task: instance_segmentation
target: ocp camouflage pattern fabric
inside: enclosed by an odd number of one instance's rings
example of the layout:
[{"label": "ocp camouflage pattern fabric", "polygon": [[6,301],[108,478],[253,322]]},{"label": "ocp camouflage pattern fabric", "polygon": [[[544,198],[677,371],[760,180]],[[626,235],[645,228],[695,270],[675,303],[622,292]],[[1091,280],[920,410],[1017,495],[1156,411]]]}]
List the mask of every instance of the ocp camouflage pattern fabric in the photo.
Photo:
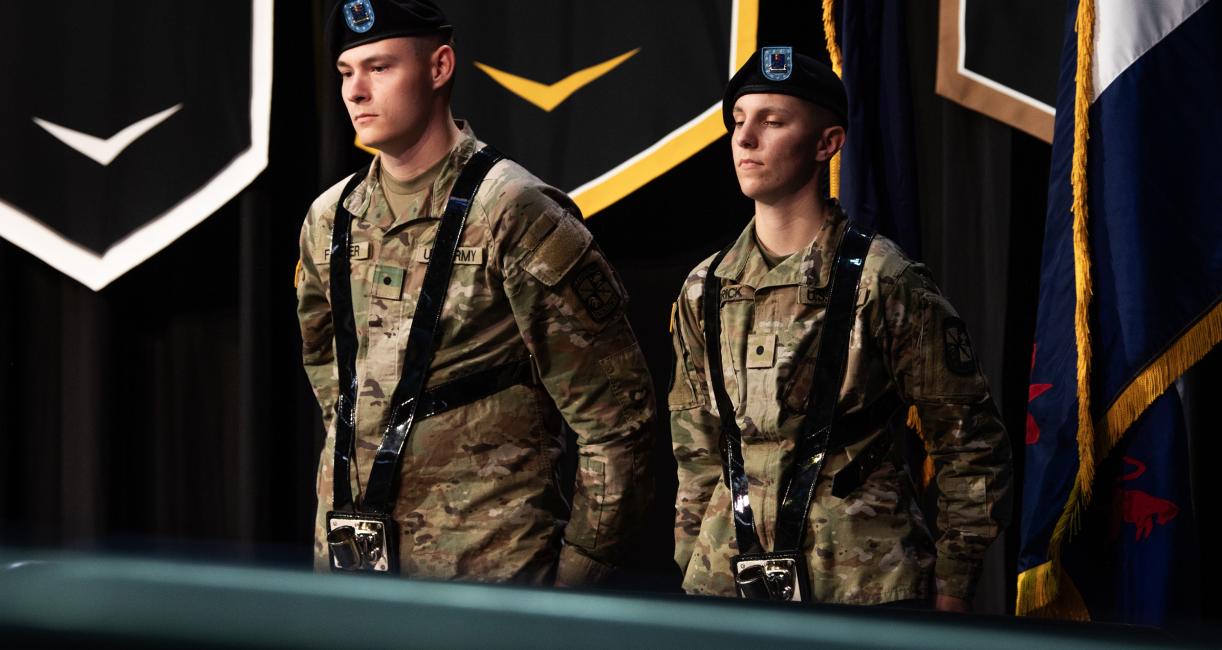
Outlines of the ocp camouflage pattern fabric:
[{"label": "ocp camouflage pattern fabric", "polygon": [[[608,576],[640,522],[651,495],[649,456],[655,407],[649,371],[624,313],[627,297],[620,280],[586,230],[572,201],[509,160],[493,167],[473,202],[442,313],[438,347],[428,380],[429,387],[487,368],[532,357],[538,382],[518,386],[416,423],[403,453],[394,516],[401,526],[400,565],[404,575],[433,578],[549,584],[555,579],[571,584],[594,584]],[[352,295],[358,345],[355,471],[352,492],[359,498],[389,416],[390,399],[401,375],[404,351],[428,256],[448,194],[464,164],[481,146],[468,126],[431,185],[404,214],[392,215],[380,186],[377,163],[345,201],[353,216]],[[347,178],[323,193],[312,205],[302,228],[298,304],[305,368],[322,409],[327,435],[319,466],[317,488],[319,503],[315,535],[316,567],[326,570],[325,516],[333,501],[334,409],[338,388],[330,305],[328,253],[336,206]],[[562,418],[577,432],[578,471],[571,510],[563,498],[556,468],[565,446]]]},{"label": "ocp camouflage pattern fabric", "polygon": [[[873,604],[942,594],[970,598],[987,548],[1009,519],[1011,456],[1008,439],[973,355],[963,324],[921,265],[912,262],[888,239],[876,236],[867,256],[858,293],[846,372],[837,407],[843,421],[868,422],[844,448],[830,452],[815,491],[802,547],[810,569],[814,602]],[[810,247],[769,268],[754,239],[754,221],[748,225],[719,266],[723,372],[741,431],[749,494],[761,543],[772,551],[780,491],[807,408],[836,249],[848,219],[837,207]],[[676,303],[672,334],[677,363],[669,397],[673,448],[679,472],[675,533],[677,562],[685,574],[684,589],[691,594],[735,595],[729,558],[738,553],[729,492],[722,479],[718,415],[706,369],[702,292],[711,257],[692,270]],[[936,541],[920,510],[901,446],[897,444],[858,489],[841,499],[831,495],[832,477],[877,437],[898,435],[909,405],[916,405],[936,469],[938,516]],[[897,394],[904,405],[878,417],[862,417]]]}]

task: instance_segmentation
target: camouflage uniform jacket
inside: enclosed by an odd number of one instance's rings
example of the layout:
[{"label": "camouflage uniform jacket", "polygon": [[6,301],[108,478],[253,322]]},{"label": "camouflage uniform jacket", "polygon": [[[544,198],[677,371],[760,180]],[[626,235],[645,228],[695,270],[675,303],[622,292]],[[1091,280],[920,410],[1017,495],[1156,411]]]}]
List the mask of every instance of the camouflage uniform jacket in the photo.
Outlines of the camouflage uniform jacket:
[{"label": "camouflage uniform jacket", "polygon": [[[837,408],[845,419],[897,394],[904,404],[889,421],[885,415],[848,436],[854,443],[828,453],[806,524],[804,544],[815,602],[869,604],[930,597],[931,574],[939,594],[970,598],[985,552],[1008,518],[1011,467],[1009,443],[956,313],[939,292],[924,267],[909,261],[891,241],[878,236],[870,247],[858,292],[846,373]],[[814,367],[813,352],[822,327],[830,270],[847,220],[838,207],[810,246],[769,269],[754,239],[754,221],[747,226],[716,271],[721,286],[722,354],[726,386],[741,430],[750,499],[762,545],[772,551],[782,478],[793,461],[794,443],[806,414]],[[722,480],[718,417],[706,369],[702,290],[711,257],[696,267],[685,282],[675,308],[673,327],[676,368],[668,402],[679,483],[676,510],[676,561],[685,574],[684,590],[696,594],[735,595],[728,558],[738,553],[731,513],[731,495]],[[939,538],[935,542],[920,511],[901,448],[897,443],[858,489],[841,499],[831,495],[831,478],[876,437],[902,429],[907,405],[916,405],[937,472]]]},{"label": "camouflage uniform jacket", "polygon": [[[494,166],[473,201],[442,313],[437,349],[428,380],[429,387],[490,367],[533,357],[538,385],[517,385],[475,402],[416,422],[404,451],[393,517],[401,524],[400,563],[402,574],[421,577],[550,584],[553,577],[574,585],[601,581],[618,561],[649,500],[648,458],[655,405],[647,366],[623,311],[628,296],[567,197],[507,159]],[[358,345],[356,375],[359,384],[352,494],[359,500],[389,416],[390,399],[400,378],[409,329],[440,215],[461,168],[481,145],[466,126],[419,207],[396,217],[387,207],[376,164],[344,203],[353,216],[352,295]],[[335,212],[346,178],[313,202],[300,233],[301,266],[297,295],[305,368],[321,407],[327,434],[318,469],[314,564],[321,570],[329,565],[323,525],[333,501],[334,406],[338,392],[330,302],[328,252]],[[579,459],[571,513],[558,483],[557,465],[565,446],[561,417],[576,431]]]}]

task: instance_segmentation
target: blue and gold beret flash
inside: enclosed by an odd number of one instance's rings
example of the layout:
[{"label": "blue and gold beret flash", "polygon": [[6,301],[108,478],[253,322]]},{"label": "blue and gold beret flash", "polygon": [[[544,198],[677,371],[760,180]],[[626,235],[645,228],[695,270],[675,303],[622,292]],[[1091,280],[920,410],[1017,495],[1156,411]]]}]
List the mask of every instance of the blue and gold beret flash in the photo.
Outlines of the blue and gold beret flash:
[{"label": "blue and gold beret flash", "polygon": [[838,124],[847,128],[847,96],[843,83],[830,67],[805,54],[794,52],[792,47],[784,46],[762,47],[738,70],[728,83],[723,99],[723,120],[728,130],[733,130],[734,121],[732,115],[733,108],[737,99],[745,94],[764,93],[786,94],[800,98],[825,108],[838,118]]},{"label": "blue and gold beret flash", "polygon": [[342,52],[350,48],[388,38],[442,33],[448,35],[454,31],[441,9],[431,0],[342,0],[337,3],[328,20],[325,33],[328,50],[334,63]]}]

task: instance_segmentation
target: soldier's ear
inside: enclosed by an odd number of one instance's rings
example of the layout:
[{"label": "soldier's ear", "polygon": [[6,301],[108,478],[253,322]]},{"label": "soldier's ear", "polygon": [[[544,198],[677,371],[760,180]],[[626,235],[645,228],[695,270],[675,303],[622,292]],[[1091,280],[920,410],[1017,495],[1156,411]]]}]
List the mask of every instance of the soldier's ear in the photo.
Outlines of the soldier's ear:
[{"label": "soldier's ear", "polygon": [[838,125],[834,125],[823,128],[816,142],[816,156],[818,161],[822,163],[828,161],[838,152],[842,149],[845,141],[846,133],[844,128]]},{"label": "soldier's ear", "polygon": [[454,75],[456,62],[455,53],[452,47],[448,44],[442,44],[435,50],[430,58],[430,68],[434,90],[440,90],[450,83]]}]

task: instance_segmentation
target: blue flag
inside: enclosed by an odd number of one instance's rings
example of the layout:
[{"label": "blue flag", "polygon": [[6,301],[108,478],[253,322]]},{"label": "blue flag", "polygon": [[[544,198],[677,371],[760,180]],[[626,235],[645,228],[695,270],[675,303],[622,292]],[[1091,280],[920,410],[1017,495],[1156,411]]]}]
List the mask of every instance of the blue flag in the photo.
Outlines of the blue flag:
[{"label": "blue flag", "polygon": [[1190,500],[1186,430],[1174,381],[1222,339],[1222,116],[1220,0],[1110,1],[1070,0],[1058,96],[1028,418],[1017,610],[1019,614],[1163,625],[1197,606],[1196,530]]},{"label": "blue flag", "polygon": [[920,258],[917,183],[913,145],[912,111],[909,85],[904,4],[881,0],[855,0],[834,3],[840,14],[836,34],[843,60],[842,79],[846,87],[849,109],[848,137],[842,155],[840,200],[847,213],[860,223],[870,225],[900,245],[909,256]]}]

